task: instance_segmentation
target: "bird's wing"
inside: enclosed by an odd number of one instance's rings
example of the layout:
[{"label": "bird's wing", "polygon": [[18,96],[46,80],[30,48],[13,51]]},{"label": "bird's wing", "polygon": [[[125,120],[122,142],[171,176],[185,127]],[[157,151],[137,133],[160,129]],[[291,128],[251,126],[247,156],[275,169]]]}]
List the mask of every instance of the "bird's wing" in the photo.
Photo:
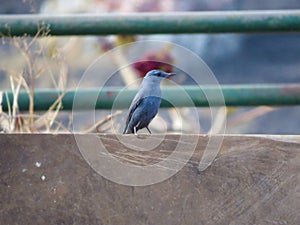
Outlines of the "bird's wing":
[{"label": "bird's wing", "polygon": [[134,112],[141,103],[143,100],[144,99],[140,97],[136,97],[131,104],[130,108],[129,109],[128,116],[127,116],[125,128],[123,133],[127,131],[126,130],[128,126],[129,121],[130,121],[132,116]]}]

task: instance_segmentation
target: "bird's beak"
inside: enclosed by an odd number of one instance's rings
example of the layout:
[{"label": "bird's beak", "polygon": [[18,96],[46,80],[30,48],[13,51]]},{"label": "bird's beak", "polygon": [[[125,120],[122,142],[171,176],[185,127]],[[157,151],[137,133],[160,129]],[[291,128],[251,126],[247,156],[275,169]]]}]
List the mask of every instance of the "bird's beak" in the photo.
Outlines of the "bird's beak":
[{"label": "bird's beak", "polygon": [[171,77],[177,75],[174,73],[165,73],[167,74],[166,77]]}]

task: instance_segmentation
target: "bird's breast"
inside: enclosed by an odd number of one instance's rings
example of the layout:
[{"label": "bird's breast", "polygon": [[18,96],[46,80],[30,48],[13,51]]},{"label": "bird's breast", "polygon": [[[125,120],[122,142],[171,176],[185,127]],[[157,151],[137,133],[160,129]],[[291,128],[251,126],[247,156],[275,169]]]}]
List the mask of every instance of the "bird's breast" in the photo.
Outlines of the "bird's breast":
[{"label": "bird's breast", "polygon": [[161,91],[159,87],[159,89],[155,88],[145,88],[140,91],[140,96],[143,96],[143,98],[148,97],[152,97],[150,96],[161,98]]}]

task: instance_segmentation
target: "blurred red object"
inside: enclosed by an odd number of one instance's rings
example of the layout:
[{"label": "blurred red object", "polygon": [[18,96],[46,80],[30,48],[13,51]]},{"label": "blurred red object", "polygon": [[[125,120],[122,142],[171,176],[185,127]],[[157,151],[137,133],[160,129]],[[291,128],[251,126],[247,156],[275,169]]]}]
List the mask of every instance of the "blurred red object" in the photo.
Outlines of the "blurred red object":
[{"label": "blurred red object", "polygon": [[174,59],[169,50],[170,49],[165,49],[163,50],[154,52],[150,52],[148,53],[142,58],[137,62],[133,64],[133,68],[137,71],[138,76],[142,78],[143,77],[151,70],[156,69],[164,71],[169,73],[173,71],[173,67]]}]

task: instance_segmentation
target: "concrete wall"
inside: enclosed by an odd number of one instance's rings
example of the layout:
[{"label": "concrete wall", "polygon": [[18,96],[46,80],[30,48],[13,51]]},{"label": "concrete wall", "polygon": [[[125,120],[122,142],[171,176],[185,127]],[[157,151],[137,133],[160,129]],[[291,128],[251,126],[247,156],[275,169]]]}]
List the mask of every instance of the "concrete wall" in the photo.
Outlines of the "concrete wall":
[{"label": "concrete wall", "polygon": [[[58,135],[28,134],[1,134],[0,139],[0,224],[165,224],[278,224],[300,224],[300,136],[294,136],[291,140],[270,138],[242,136],[225,136],[220,152],[210,167],[201,173],[197,169],[199,161],[208,140],[208,136],[200,136],[194,155],[186,165],[175,175],[165,181],[157,184],[141,187],[134,187],[121,185],[108,180],[96,173],[87,163],[80,154],[73,135],[65,134]],[[131,162],[134,157],[137,164],[154,163],[170,154],[178,142],[178,135],[167,135],[164,139],[163,143],[150,152],[134,156],[112,135],[98,136],[111,153],[124,161]],[[155,140],[158,136],[141,136],[148,140]],[[137,137],[129,135],[128,140],[134,142]],[[88,140],[91,135],[82,135],[81,138]],[[182,149],[183,155],[186,150]]]}]

